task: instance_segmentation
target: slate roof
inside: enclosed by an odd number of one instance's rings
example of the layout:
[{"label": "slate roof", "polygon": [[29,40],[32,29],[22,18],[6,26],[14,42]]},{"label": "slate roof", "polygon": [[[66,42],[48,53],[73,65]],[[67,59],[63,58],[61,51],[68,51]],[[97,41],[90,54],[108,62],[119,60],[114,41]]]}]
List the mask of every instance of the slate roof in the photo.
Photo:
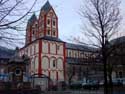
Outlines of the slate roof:
[{"label": "slate roof", "polygon": [[79,65],[86,64],[92,64],[93,63],[100,64],[102,63],[98,60],[97,59],[93,60],[81,58],[78,58],[66,57],[66,62],[69,64],[79,64],[77,65],[81,64]]},{"label": "slate roof", "polygon": [[41,37],[41,39],[43,39],[52,41],[61,42],[65,42],[60,39],[55,37],[43,36],[45,37]]},{"label": "slate roof", "polygon": [[113,46],[113,44],[118,44],[125,43],[125,36],[123,36],[118,38],[117,38],[110,41],[110,42]]},{"label": "slate roof", "polygon": [[28,25],[32,24],[33,22],[37,20],[37,18],[35,14],[35,12],[28,21]]},{"label": "slate roof", "polygon": [[14,54],[15,53],[14,50],[9,49],[5,47],[0,46],[0,58],[4,59],[8,59],[12,57]]},{"label": "slate roof", "polygon": [[49,11],[52,7],[49,2],[48,0],[41,9],[41,12],[43,9],[45,13],[48,13]]},{"label": "slate roof", "polygon": [[[42,12],[42,10],[46,13],[50,12],[49,11],[52,7],[49,2],[48,0],[41,9]],[[28,21],[28,25],[31,25],[35,20],[36,22],[37,18],[35,14],[35,12]]]},{"label": "slate roof", "polygon": [[95,48],[89,47],[84,45],[74,44],[70,43],[66,43],[66,48],[69,49],[79,50],[86,51],[97,51],[97,49]]},{"label": "slate roof", "polygon": [[9,63],[23,63],[24,62],[23,58],[17,55],[15,55],[12,57],[11,58],[9,61]]}]

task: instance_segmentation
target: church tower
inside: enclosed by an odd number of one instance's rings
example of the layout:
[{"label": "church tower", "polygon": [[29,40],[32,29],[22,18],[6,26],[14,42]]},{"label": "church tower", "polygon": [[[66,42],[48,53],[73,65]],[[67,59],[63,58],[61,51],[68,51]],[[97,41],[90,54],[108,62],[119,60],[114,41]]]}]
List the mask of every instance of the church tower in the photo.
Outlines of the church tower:
[{"label": "church tower", "polygon": [[40,11],[39,17],[38,20],[35,14],[33,14],[29,20],[28,20],[26,32],[26,42],[25,40],[26,45],[39,38],[44,37],[51,37],[58,38],[58,18],[54,10],[50,4],[48,0],[43,7],[42,7]]},{"label": "church tower", "polygon": [[25,43],[26,45],[30,43],[36,39],[37,37],[36,38],[37,35],[36,34],[38,29],[37,24],[37,18],[35,14],[34,13],[28,21],[26,29],[26,39]]},{"label": "church tower", "polygon": [[39,29],[40,33],[39,31],[39,37],[44,36],[53,37],[58,38],[58,19],[56,14],[54,10],[48,1],[46,3],[41,9],[39,17]]},{"label": "church tower", "polygon": [[[65,42],[59,39],[58,34],[58,18],[53,8],[48,1],[47,1],[41,9],[40,12],[38,19],[34,13],[28,21],[26,31],[26,42],[25,46],[21,49],[20,50],[20,55],[26,54],[30,59],[30,66],[29,71],[31,75],[32,75],[36,74],[40,76],[41,75],[45,75],[49,78],[54,82],[64,81],[66,77],[65,76],[65,64],[66,60],[65,51]],[[41,79],[39,82],[41,83]]]}]

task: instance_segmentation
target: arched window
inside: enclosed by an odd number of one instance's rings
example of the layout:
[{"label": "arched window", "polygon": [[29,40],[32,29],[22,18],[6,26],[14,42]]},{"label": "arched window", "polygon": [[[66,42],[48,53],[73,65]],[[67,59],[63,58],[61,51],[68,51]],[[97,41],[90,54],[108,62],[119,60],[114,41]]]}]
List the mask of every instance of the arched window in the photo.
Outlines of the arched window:
[{"label": "arched window", "polygon": [[53,60],[53,67],[56,67],[56,62],[57,61]]},{"label": "arched window", "polygon": [[53,36],[55,36],[56,35],[55,30],[53,32]]},{"label": "arched window", "polygon": [[55,20],[53,20],[53,26],[57,25],[55,24]]},{"label": "arched window", "polygon": [[38,57],[36,57],[35,60],[35,72],[39,71],[38,70]]},{"label": "arched window", "polygon": [[50,53],[52,54],[56,54],[56,43],[50,43]]},{"label": "arched window", "polygon": [[63,68],[63,59],[59,58],[57,60],[57,68],[60,70],[64,69]]},{"label": "arched window", "polygon": [[35,58],[32,58],[31,61],[31,69],[34,73],[35,67],[35,63],[34,65],[35,61]]},{"label": "arched window", "polygon": [[43,69],[48,69],[49,67],[49,59],[46,57],[42,57],[42,66],[41,64],[42,68]]},{"label": "arched window", "polygon": [[50,19],[48,19],[47,22],[48,26],[50,23]]},{"label": "arched window", "polygon": [[47,31],[48,35],[50,35],[50,30]]},{"label": "arched window", "polygon": [[50,67],[51,69],[55,69],[56,67],[56,62],[57,64],[56,59],[57,58],[53,57],[50,59]]},{"label": "arched window", "polygon": [[69,57],[71,57],[71,51],[69,51]]}]

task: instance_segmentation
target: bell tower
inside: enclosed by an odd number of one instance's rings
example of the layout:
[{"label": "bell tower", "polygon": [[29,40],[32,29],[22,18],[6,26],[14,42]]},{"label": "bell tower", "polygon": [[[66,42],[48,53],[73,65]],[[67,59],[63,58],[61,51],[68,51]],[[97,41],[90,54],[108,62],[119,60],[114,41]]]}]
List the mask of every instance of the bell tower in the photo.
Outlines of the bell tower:
[{"label": "bell tower", "polygon": [[28,21],[26,31],[26,40],[25,41],[26,45],[30,43],[34,40],[35,40],[36,35],[35,34],[37,27],[35,27],[37,22],[37,19],[35,14],[34,13]]},{"label": "bell tower", "polygon": [[43,33],[43,36],[52,37],[58,38],[58,19],[56,14],[54,10],[50,4],[48,0],[43,7],[42,6],[39,18],[39,24],[41,25],[39,25],[41,28],[40,32],[41,31],[40,33]]}]

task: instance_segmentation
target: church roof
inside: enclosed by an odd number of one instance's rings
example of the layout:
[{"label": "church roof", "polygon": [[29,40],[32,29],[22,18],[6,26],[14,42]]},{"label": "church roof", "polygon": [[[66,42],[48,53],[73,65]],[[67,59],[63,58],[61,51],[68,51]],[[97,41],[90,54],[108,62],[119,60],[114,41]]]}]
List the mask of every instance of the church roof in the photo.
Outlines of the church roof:
[{"label": "church roof", "polygon": [[60,39],[55,37],[43,36],[45,37],[40,38],[43,39],[53,41],[61,42],[65,42]]},{"label": "church roof", "polygon": [[49,2],[48,0],[41,9],[41,11],[44,10],[44,12],[48,13],[49,11],[52,7]]},{"label": "church roof", "polygon": [[5,47],[0,46],[0,58],[4,59],[8,59],[12,57],[14,54],[14,50],[9,49]]},{"label": "church roof", "polygon": [[33,22],[37,20],[37,18],[35,14],[35,12],[28,21],[28,23],[29,25],[33,23]]},{"label": "church roof", "polygon": [[74,44],[70,43],[66,43],[66,48],[69,49],[79,50],[86,51],[97,51],[97,49],[95,48],[89,47],[84,45]]},{"label": "church roof", "polygon": [[110,42],[113,46],[113,44],[118,44],[125,43],[125,36],[123,36],[118,38],[117,38],[110,41]]}]

